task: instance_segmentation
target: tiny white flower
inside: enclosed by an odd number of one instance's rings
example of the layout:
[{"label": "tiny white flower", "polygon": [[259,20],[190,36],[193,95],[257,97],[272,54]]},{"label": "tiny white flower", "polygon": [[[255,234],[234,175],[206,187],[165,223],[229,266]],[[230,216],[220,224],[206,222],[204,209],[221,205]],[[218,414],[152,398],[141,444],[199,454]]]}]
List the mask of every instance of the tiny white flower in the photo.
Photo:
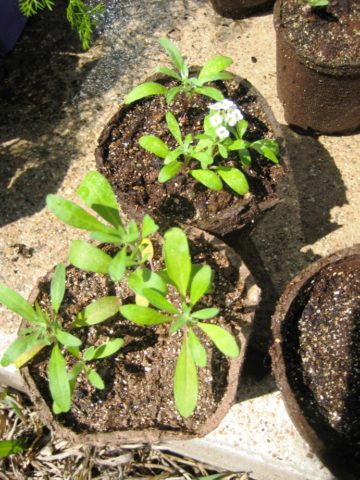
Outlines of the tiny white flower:
[{"label": "tiny white flower", "polygon": [[229,132],[224,126],[220,126],[220,127],[216,129],[216,133],[220,140],[222,140],[228,137],[229,136]]},{"label": "tiny white flower", "polygon": [[217,102],[215,103],[210,105],[209,108],[209,109],[216,110],[220,110],[224,107],[222,107],[222,102]]},{"label": "tiny white flower", "polygon": [[215,114],[209,117],[209,121],[212,127],[216,128],[222,124],[223,120],[222,116],[218,113]]},{"label": "tiny white flower", "polygon": [[239,109],[235,109],[233,110],[228,112],[225,117],[225,123],[232,127],[236,125],[238,121],[242,119],[243,117]]},{"label": "tiny white flower", "polygon": [[232,101],[228,99],[224,99],[221,103],[222,105],[222,109],[227,110],[229,110],[236,107],[236,106],[233,101]]}]

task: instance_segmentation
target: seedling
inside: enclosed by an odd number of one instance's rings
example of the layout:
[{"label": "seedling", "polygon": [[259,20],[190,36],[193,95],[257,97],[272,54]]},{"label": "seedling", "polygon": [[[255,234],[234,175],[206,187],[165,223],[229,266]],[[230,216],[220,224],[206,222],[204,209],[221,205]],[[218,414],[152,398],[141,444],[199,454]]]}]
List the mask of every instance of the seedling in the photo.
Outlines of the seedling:
[{"label": "seedling", "polygon": [[[239,348],[233,336],[225,329],[212,323],[203,322],[219,315],[219,309],[215,307],[195,309],[195,307],[211,289],[212,279],[212,269],[207,265],[201,266],[191,263],[188,241],[184,232],[178,228],[172,228],[165,233],[163,255],[165,262],[165,270],[158,273],[158,278],[163,279],[159,283],[160,289],[153,285],[149,285],[138,275],[135,284],[129,276],[129,286],[137,293],[145,297],[152,307],[132,304],[120,306],[120,313],[129,320],[137,324],[148,326],[169,323],[171,333],[182,330],[182,342],[176,365],[173,384],[175,403],[180,415],[186,418],[190,416],[196,408],[198,395],[198,386],[197,367],[205,367],[207,363],[207,353],[195,331],[200,330],[207,335],[224,355],[233,358],[239,356]],[[167,298],[167,294],[170,289],[175,290],[181,306],[177,306]]]},{"label": "seedling", "polygon": [[[164,160],[164,165],[159,172],[158,179],[161,184],[173,178],[181,171],[189,174],[208,188],[217,191],[222,190],[224,181],[236,194],[243,195],[249,191],[249,186],[244,172],[237,168],[226,164],[230,153],[237,150],[241,166],[246,170],[251,164],[251,158],[250,149],[254,150],[276,164],[278,163],[279,146],[276,141],[268,139],[262,139],[252,142],[245,140],[244,136],[248,127],[248,123],[243,117],[242,113],[232,101],[225,99],[210,106],[210,114],[204,118],[204,132],[194,137],[189,133],[183,139],[179,123],[171,112],[166,113],[166,122],[169,130],[177,143],[175,148],[171,149],[158,137],[151,135],[142,136],[139,140],[139,144],[146,150]],[[198,161],[201,168],[193,168],[194,160]]]},{"label": "seedling", "polygon": [[167,87],[157,82],[147,82],[137,86],[125,97],[124,103],[129,104],[146,97],[153,95],[164,95],[168,104],[172,103],[176,96],[182,92],[188,97],[197,94],[204,95],[218,101],[223,100],[223,94],[219,89],[210,86],[206,86],[207,83],[214,82],[218,80],[232,80],[232,75],[224,70],[234,62],[230,57],[220,55],[214,56],[204,65],[197,76],[194,74],[190,76],[189,69],[185,62],[183,57],[175,45],[168,38],[162,38],[158,41],[168,54],[173,65],[173,68],[162,66],[157,67],[156,71],[165,75],[171,79],[175,79],[178,82],[176,86]]}]

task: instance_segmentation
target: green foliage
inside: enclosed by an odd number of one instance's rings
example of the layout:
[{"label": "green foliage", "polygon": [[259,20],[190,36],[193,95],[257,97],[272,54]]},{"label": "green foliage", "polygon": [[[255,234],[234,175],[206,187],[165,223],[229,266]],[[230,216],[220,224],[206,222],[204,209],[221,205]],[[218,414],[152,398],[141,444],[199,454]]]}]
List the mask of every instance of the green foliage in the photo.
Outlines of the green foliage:
[{"label": "green foliage", "polygon": [[54,0],[19,0],[19,7],[24,16],[28,17],[33,15],[37,13],[42,10],[47,9],[51,11],[54,5]]},{"label": "green foliage", "polygon": [[329,0],[305,0],[308,5],[314,8],[319,8],[326,7],[328,4],[329,6]]},{"label": "green foliage", "polygon": [[21,453],[22,453],[26,445],[26,440],[24,439],[16,439],[12,440],[0,440],[0,458],[4,458],[10,455]]},{"label": "green foliage", "polygon": [[210,58],[200,71],[198,76],[194,75],[190,76],[189,69],[183,57],[177,47],[168,38],[161,38],[159,42],[169,56],[173,68],[162,66],[157,67],[156,71],[177,81],[177,86],[167,87],[156,82],[147,82],[137,86],[125,97],[124,103],[128,104],[146,97],[159,94],[164,95],[168,104],[171,104],[177,95],[182,92],[187,96],[198,94],[204,95],[214,100],[218,101],[223,99],[223,95],[220,90],[214,87],[204,86],[210,82],[214,82],[218,80],[228,80],[232,79],[232,75],[224,70],[233,63],[232,59],[228,57],[219,55]]}]

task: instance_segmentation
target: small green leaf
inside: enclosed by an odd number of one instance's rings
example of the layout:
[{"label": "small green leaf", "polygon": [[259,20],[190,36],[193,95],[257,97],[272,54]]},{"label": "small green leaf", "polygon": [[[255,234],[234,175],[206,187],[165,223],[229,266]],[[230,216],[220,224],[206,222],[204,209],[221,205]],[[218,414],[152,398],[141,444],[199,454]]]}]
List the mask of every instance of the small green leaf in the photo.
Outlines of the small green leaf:
[{"label": "small green leaf", "polygon": [[218,74],[230,66],[234,61],[229,57],[218,55],[210,58],[203,67],[200,72],[199,76],[199,80],[204,80],[204,78],[210,75]]},{"label": "small green leaf", "polygon": [[13,312],[16,313],[31,323],[37,323],[38,321],[37,314],[29,303],[19,294],[13,290],[0,283],[0,303],[6,307]]},{"label": "small green leaf", "polygon": [[181,169],[183,165],[182,162],[174,161],[162,167],[160,171],[159,170],[158,180],[160,183],[164,183],[176,176]]},{"label": "small green leaf", "polygon": [[13,440],[0,440],[0,458],[4,458],[8,456],[13,454],[17,454],[23,452],[26,443],[24,439],[17,439]]},{"label": "small green leaf", "polygon": [[125,273],[127,265],[127,248],[125,245],[115,256],[110,263],[108,270],[108,272],[113,282],[117,283],[118,282],[119,282]]},{"label": "small green leaf", "polygon": [[212,279],[212,270],[208,265],[204,265],[197,271],[193,278],[191,283],[190,294],[190,302],[192,307],[197,303],[208,290],[210,288]]},{"label": "small green leaf", "polygon": [[58,341],[63,345],[67,347],[77,347],[81,345],[82,343],[80,339],[73,335],[60,329],[56,330],[55,335]]},{"label": "small green leaf", "polygon": [[166,283],[158,273],[153,272],[149,269],[145,268],[139,268],[130,274],[127,280],[128,286],[137,294],[144,297],[144,289],[150,288],[158,291],[166,295],[167,291]]},{"label": "small green leaf", "polygon": [[166,102],[168,105],[172,103],[177,94],[179,93],[183,90],[182,87],[178,86],[174,87],[171,87],[167,92],[165,96]]},{"label": "small green leaf", "polygon": [[220,73],[215,73],[204,76],[200,79],[199,80],[199,84],[200,86],[206,84],[204,83],[214,82],[220,80],[224,81],[225,80],[231,80],[233,79],[233,75],[231,73],[227,72],[218,72]]},{"label": "small green leaf", "polygon": [[196,311],[191,313],[192,317],[196,318],[197,319],[204,320],[212,318],[218,315],[219,311],[221,311],[217,308],[213,307],[209,308],[207,308]]},{"label": "small green leaf", "polygon": [[218,175],[214,172],[210,170],[195,169],[190,171],[190,174],[199,182],[208,188],[209,188],[213,190],[218,191],[222,190],[223,186],[222,182]]},{"label": "small green leaf", "polygon": [[77,193],[83,201],[103,218],[115,227],[117,228],[122,227],[122,222],[120,217],[116,198],[112,189],[108,181],[98,171],[89,171],[85,177],[77,191]]},{"label": "small green leaf", "polygon": [[158,231],[159,227],[158,226],[152,218],[152,217],[147,214],[143,217],[143,218],[141,230],[141,234],[142,238],[143,239]]},{"label": "small green leaf", "polygon": [[221,91],[213,87],[198,87],[194,89],[195,93],[201,94],[210,98],[216,101],[220,101],[224,99],[224,97]]},{"label": "small green leaf", "polygon": [[90,382],[96,389],[100,389],[101,390],[105,388],[105,385],[100,375],[99,375],[95,370],[88,368],[86,370],[86,374]]},{"label": "small green leaf", "polygon": [[241,139],[236,139],[230,146],[229,144],[228,150],[233,151],[234,151],[247,148],[250,145],[248,141]]},{"label": "small green leaf", "polygon": [[246,149],[240,149],[238,152],[240,159],[240,160],[243,165],[248,167],[251,166],[251,156],[249,151],[246,147]]},{"label": "small green leaf", "polygon": [[146,97],[154,95],[165,95],[167,91],[166,87],[158,83],[154,82],[146,82],[136,87],[125,97],[124,102],[125,104],[129,104]]},{"label": "small green leaf", "polygon": [[165,262],[167,274],[177,288],[181,295],[185,298],[191,274],[191,260],[188,241],[184,231],[179,228],[172,228],[165,233],[164,238],[163,254]]},{"label": "small green leaf", "polygon": [[167,112],[166,115],[166,122],[169,129],[169,130],[179,145],[180,145],[184,142],[182,142],[182,137],[180,127],[175,117],[171,112]]},{"label": "small green leaf", "polygon": [[69,255],[69,261],[76,267],[89,272],[100,273],[107,274],[112,260],[112,257],[104,252],[99,248],[92,245],[82,240],[74,240],[71,244]]},{"label": "small green leaf", "polygon": [[277,156],[279,152],[279,148],[277,143],[274,141],[268,140],[264,139],[266,140],[260,140],[253,142],[250,146],[259,153],[267,158],[274,163],[277,164],[279,163]]},{"label": "small green leaf", "polygon": [[49,361],[48,368],[48,372],[49,386],[52,397],[60,412],[66,412],[70,410],[71,406],[71,391],[66,366],[66,362],[60,350],[59,346],[55,344],[52,350]]},{"label": "small green leaf", "polygon": [[218,173],[226,184],[239,195],[245,195],[249,190],[249,186],[246,178],[243,172],[235,168],[229,167],[218,167],[217,170]]},{"label": "small green leaf", "polygon": [[84,368],[85,366],[85,362],[81,361],[77,363],[76,363],[69,374],[68,375],[68,379],[69,381],[71,394],[75,391],[76,381],[78,377]]},{"label": "small green leaf", "polygon": [[37,345],[41,346],[45,344],[45,342],[39,340],[37,332],[30,334],[21,336],[16,339],[10,345],[7,349],[2,357],[1,362],[1,366],[5,367],[15,362],[17,358],[18,358],[25,353],[30,351]]},{"label": "small green leaf", "polygon": [[171,60],[174,65],[179,71],[181,75],[182,78],[186,78],[188,75],[188,70],[183,58],[180,52],[176,46],[168,39],[164,37],[163,37],[158,40],[161,45],[166,51],[170,57]]},{"label": "small green leaf", "polygon": [[141,147],[153,154],[161,158],[164,158],[168,155],[170,151],[167,145],[159,138],[153,135],[144,135],[139,139],[139,143]]},{"label": "small green leaf", "polygon": [[181,81],[181,77],[173,70],[168,68],[169,67],[162,66],[158,66],[155,71],[159,73],[161,73],[175,79],[179,81]]},{"label": "small green leaf", "polygon": [[123,232],[118,231],[114,230],[114,231],[110,233],[95,232],[91,232],[90,236],[91,238],[92,239],[102,243],[108,243],[118,245],[123,242],[123,238],[124,236]]},{"label": "small green leaf", "polygon": [[169,331],[170,334],[172,334],[181,329],[186,325],[186,318],[182,315],[180,316],[175,318],[175,319],[171,325]]},{"label": "small green leaf", "polygon": [[51,303],[55,313],[57,314],[63,299],[65,291],[65,267],[63,263],[59,263],[56,267],[51,283],[50,292]]},{"label": "small green leaf", "polygon": [[136,242],[139,238],[139,232],[137,224],[135,220],[130,220],[126,228],[126,232],[125,239],[127,243],[132,243]]},{"label": "small green leaf", "polygon": [[169,313],[175,314],[179,313],[176,307],[171,304],[162,294],[155,290],[148,288],[147,288],[143,290],[143,294],[146,299],[154,306],[159,309],[164,310]]},{"label": "small green leaf", "polygon": [[178,157],[182,155],[183,151],[182,147],[177,147],[177,148],[171,151],[170,152],[166,157],[164,160],[164,165],[167,165],[175,161]]},{"label": "small green leaf", "polygon": [[110,318],[118,313],[119,307],[119,299],[115,296],[106,296],[92,302],[81,312],[78,315],[74,325],[76,327],[88,326],[97,324],[102,322]]},{"label": "small green leaf", "polygon": [[124,305],[120,307],[120,312],[126,319],[138,324],[147,326],[156,325],[172,321],[172,318],[164,315],[153,309],[148,307],[130,304],[128,305]]},{"label": "small green leaf", "polygon": [[174,379],[174,394],[176,407],[182,417],[186,418],[192,415],[197,405],[198,389],[198,381],[196,367],[188,342],[188,339],[185,335],[183,342],[176,364]]},{"label": "small green leaf", "polygon": [[188,336],[189,348],[190,348],[191,354],[196,365],[202,368],[206,366],[207,362],[207,356],[206,351],[202,344],[201,344],[200,340],[191,328],[190,328],[188,332]]},{"label": "small green leaf", "polygon": [[91,360],[95,360],[103,358],[110,356],[114,354],[121,348],[124,343],[124,340],[120,338],[116,338],[114,339],[109,341],[95,348],[92,356]]},{"label": "small green leaf", "polygon": [[231,358],[234,358],[238,356],[240,352],[239,348],[233,336],[226,330],[219,326],[211,324],[203,323],[199,322],[197,325],[205,334],[209,336],[219,350],[225,355]]}]

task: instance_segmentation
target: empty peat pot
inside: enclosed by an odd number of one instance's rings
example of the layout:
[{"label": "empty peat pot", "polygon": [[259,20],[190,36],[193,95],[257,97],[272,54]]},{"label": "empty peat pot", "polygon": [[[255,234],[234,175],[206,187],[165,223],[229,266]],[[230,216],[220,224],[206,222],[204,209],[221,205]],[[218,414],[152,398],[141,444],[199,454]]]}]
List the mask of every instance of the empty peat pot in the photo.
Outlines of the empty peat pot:
[{"label": "empty peat pot", "polygon": [[[181,331],[174,334],[169,333],[169,323],[145,328],[126,320],[117,314],[100,324],[72,330],[83,342],[81,349],[115,338],[124,338],[124,345],[115,355],[97,360],[91,365],[103,378],[105,385],[103,390],[96,389],[87,382],[85,377],[79,376],[72,398],[72,405],[69,412],[56,415],[51,411],[52,401],[48,388],[47,371],[50,347],[46,347],[21,371],[33,402],[44,422],[63,438],[71,442],[94,445],[154,442],[165,440],[203,436],[216,427],[234,402],[256,306],[260,298],[260,292],[247,268],[238,255],[223,242],[208,234],[197,229],[186,229],[193,263],[212,265],[214,274],[213,292],[204,297],[205,304],[209,302],[221,309],[219,315],[210,322],[225,327],[236,339],[240,348],[240,355],[235,358],[228,358],[221,354],[212,343],[199,333],[208,357],[207,367],[198,369],[199,383],[198,404],[194,414],[184,420],[176,410],[173,395],[173,378],[176,360],[181,341]],[[106,275],[87,273],[69,265],[66,270],[66,293],[58,315],[64,329],[72,325],[77,315],[92,301],[108,295],[117,296],[120,304],[134,302],[134,295],[124,282],[113,284]],[[41,305],[49,305],[50,274],[40,281],[30,298],[32,304],[37,299]],[[156,253],[161,251],[161,240],[154,238],[153,268],[164,268]],[[114,246],[101,246],[109,255],[114,255]]]},{"label": "empty peat pot", "polygon": [[292,280],[279,300],[272,322],[274,344],[271,350],[273,371],[288,412],[298,430],[319,457],[339,479],[358,479],[360,470],[360,246],[357,245],[324,258],[312,264]]},{"label": "empty peat pot", "polygon": [[[244,140],[254,141],[263,138],[277,140],[280,147],[279,164],[272,163],[256,152],[252,151],[252,164],[244,171],[251,190],[244,196],[239,195],[225,185],[221,191],[212,190],[197,182],[183,167],[174,178],[164,183],[158,182],[158,175],[164,161],[143,149],[139,144],[139,138],[145,134],[155,135],[174,149],[174,140],[166,124],[165,118],[166,112],[170,110],[180,123],[183,137],[190,133],[194,136],[202,132],[204,117],[209,114],[209,107],[214,101],[202,95],[193,95],[190,99],[181,94],[172,105],[167,105],[163,96],[155,95],[121,107],[104,128],[99,138],[96,153],[96,165],[101,174],[105,176],[112,186],[124,211],[133,218],[141,218],[146,213],[152,216],[161,228],[177,225],[190,225],[207,231],[216,235],[224,235],[251,223],[265,211],[279,202],[276,192],[278,180],[286,171],[286,149],[281,129],[265,99],[248,81],[235,76],[233,80],[216,82],[216,86],[221,89],[225,97],[234,101],[249,124]],[[146,80],[176,86],[176,81],[169,82],[167,78],[157,75]],[[225,165],[239,165],[239,160],[236,152],[230,154]]]},{"label": "empty peat pot", "polygon": [[290,126],[297,127],[306,133],[325,134],[343,134],[353,132],[360,129],[360,2],[344,0],[331,1],[326,8],[312,9],[299,0],[277,0],[274,9],[274,21],[276,32],[277,70],[277,85],[278,95],[284,107],[285,119]]},{"label": "empty peat pot", "polygon": [[28,19],[21,13],[18,0],[1,0],[0,5],[0,55],[4,55],[10,51],[14,46],[24,27]]},{"label": "empty peat pot", "polygon": [[211,3],[215,11],[222,16],[229,18],[236,19],[243,18],[253,14],[265,11],[271,9],[272,5],[274,4],[274,0],[211,0]]}]

